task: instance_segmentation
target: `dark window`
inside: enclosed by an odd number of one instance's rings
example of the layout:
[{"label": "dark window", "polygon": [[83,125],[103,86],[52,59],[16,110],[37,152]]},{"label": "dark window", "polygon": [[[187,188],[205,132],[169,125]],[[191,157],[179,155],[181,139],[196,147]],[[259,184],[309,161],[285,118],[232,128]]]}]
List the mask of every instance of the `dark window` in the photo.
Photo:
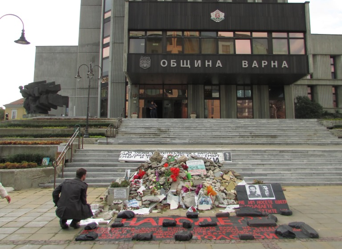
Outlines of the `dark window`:
[{"label": "dark window", "polygon": [[336,79],[335,68],[335,57],[331,56],[330,58],[331,72],[331,77],[332,79]]},{"label": "dark window", "polygon": [[285,119],[285,107],[284,88],[281,86],[277,87],[273,86],[270,86],[269,89],[269,104],[270,118],[279,119]]},{"label": "dark window", "polygon": [[252,86],[237,85],[237,118],[253,118],[253,109],[252,90]]},{"label": "dark window", "polygon": [[310,100],[313,101],[313,86],[308,86],[307,89],[307,95]]},{"label": "dark window", "polygon": [[205,101],[204,110],[204,118],[220,118],[220,94],[219,96],[220,89],[218,85],[205,85],[204,88],[204,103]]},{"label": "dark window", "polygon": [[338,107],[337,96],[336,91],[337,93],[337,87],[333,86],[332,87],[333,101],[333,107],[336,108]]}]

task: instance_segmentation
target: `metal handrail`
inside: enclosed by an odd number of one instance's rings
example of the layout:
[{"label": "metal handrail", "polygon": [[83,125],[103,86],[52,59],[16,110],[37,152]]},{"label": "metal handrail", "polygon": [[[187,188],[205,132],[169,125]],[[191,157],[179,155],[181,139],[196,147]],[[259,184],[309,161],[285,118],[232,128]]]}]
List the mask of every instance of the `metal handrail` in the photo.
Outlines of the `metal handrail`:
[{"label": "metal handrail", "polygon": [[[59,164],[62,163],[62,179],[64,176],[64,172],[65,160],[66,154],[69,149],[71,149],[71,153],[70,162],[72,162],[73,150],[73,145],[74,141],[78,136],[78,149],[80,149],[80,135],[79,137],[80,131],[80,127],[78,127],[75,131],[74,133],[68,141],[63,150],[56,160],[54,162],[53,160],[54,174],[54,188],[56,188],[56,181],[57,171],[56,169]],[[82,150],[83,148],[83,138],[82,140]]]}]

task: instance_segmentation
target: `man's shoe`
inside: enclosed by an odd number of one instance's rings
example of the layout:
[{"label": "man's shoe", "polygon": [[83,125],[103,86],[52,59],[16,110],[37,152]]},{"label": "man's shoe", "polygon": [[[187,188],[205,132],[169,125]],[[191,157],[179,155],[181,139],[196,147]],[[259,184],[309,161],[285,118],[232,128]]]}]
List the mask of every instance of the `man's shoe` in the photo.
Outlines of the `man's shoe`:
[{"label": "man's shoe", "polygon": [[75,229],[81,228],[80,227],[79,223],[77,223],[71,222],[70,225],[70,227],[73,227]]},{"label": "man's shoe", "polygon": [[62,229],[68,229],[69,227],[66,223],[62,223],[61,219],[60,221],[60,225]]}]

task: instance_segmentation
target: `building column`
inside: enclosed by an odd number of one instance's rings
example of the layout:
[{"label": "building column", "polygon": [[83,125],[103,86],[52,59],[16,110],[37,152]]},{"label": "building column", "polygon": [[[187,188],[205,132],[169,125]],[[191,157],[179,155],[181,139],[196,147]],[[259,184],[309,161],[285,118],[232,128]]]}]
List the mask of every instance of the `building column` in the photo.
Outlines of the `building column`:
[{"label": "building column", "polygon": [[293,91],[294,88],[293,85],[285,85],[284,87],[285,103],[286,115],[286,119],[294,119],[295,117],[295,108],[294,104],[295,98]]},{"label": "building column", "polygon": [[253,117],[257,119],[258,118],[269,118],[269,94],[268,85],[254,85],[253,88]]},{"label": "building column", "polygon": [[194,112],[197,114],[197,118],[204,118],[204,92],[203,85],[188,85],[188,117],[190,117],[190,115],[193,111]]},{"label": "building column", "polygon": [[226,114],[226,118],[237,118],[237,104],[236,89],[236,85],[227,85],[225,88],[225,96],[227,100],[226,101],[226,108],[225,106],[226,111],[225,116]]}]

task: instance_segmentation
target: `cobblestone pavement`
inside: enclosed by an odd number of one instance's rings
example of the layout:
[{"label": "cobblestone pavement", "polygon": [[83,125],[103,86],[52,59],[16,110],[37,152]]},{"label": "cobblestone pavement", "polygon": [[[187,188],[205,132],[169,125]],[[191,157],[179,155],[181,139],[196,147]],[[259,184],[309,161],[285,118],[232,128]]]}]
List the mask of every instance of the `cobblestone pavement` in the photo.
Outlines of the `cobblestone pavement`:
[{"label": "cobblestone pavement", "polygon": [[[8,204],[5,200],[0,200],[0,249],[65,249],[99,249],[104,248],[125,249],[228,249],[232,248],[237,249],[247,248],[260,249],[264,248],[275,249],[328,248],[342,248],[342,194],[341,196],[342,186],[293,187],[282,186],[286,189],[285,194],[290,208],[293,212],[293,216],[285,216],[277,215],[279,224],[286,224],[293,221],[303,221],[318,231],[320,239],[294,239],[241,241],[237,240],[223,241],[204,240],[199,241],[193,240],[189,242],[163,241],[137,242],[107,241],[78,242],[73,239],[81,231],[78,229],[61,230],[55,214],[55,209],[52,200],[52,189],[42,189],[38,188],[11,192],[12,203]],[[105,192],[106,188],[88,188],[88,203],[98,203]],[[177,210],[182,215],[183,210]]]}]

